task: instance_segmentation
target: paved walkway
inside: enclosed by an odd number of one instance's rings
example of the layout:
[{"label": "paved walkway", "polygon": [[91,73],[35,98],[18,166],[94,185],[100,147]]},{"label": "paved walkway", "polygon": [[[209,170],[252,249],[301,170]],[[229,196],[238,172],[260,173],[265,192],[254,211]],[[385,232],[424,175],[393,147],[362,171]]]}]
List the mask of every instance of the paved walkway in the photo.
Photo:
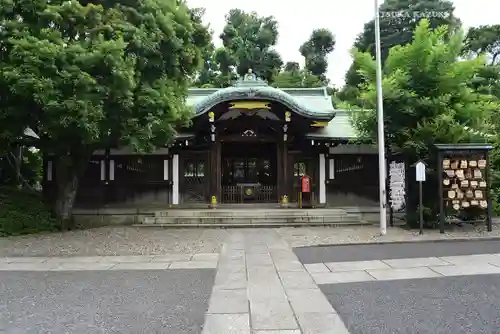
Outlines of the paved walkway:
[{"label": "paved walkway", "polygon": [[276,232],[263,233],[258,230],[244,232],[232,232],[222,250],[218,269],[207,315],[203,334],[275,334],[326,333],[347,334],[348,332],[340,318],[289,247]]},{"label": "paved walkway", "polygon": [[45,271],[130,270],[161,270],[184,269],[218,268],[205,321],[203,334],[292,334],[309,333],[320,334],[324,333],[349,334],[340,318],[291,249],[275,230],[236,230],[230,232],[222,247],[221,253],[175,254],[152,256],[96,256],[74,257],[10,257],[0,258],[0,271]]},{"label": "paved walkway", "polygon": [[[167,243],[158,255],[138,255],[130,254],[118,256],[107,255],[108,251],[103,249],[101,256],[54,256],[8,257],[0,258],[0,271],[52,271],[161,270],[218,268],[205,320],[203,334],[310,334],[348,334],[346,327],[318,286],[322,284],[466,275],[489,274],[500,274],[500,254],[484,254],[422,258],[318,263],[308,263],[303,266],[290,247],[296,240],[303,244],[313,244],[313,239],[325,241],[336,233],[346,236],[355,234],[357,230],[337,229],[236,229],[232,230],[205,232],[210,234],[209,248],[214,252],[197,252],[186,246],[191,251],[163,252],[170,247]],[[15,239],[19,250],[29,248],[28,239]],[[87,245],[84,251],[72,249],[67,254],[78,255],[90,253],[91,245]],[[196,249],[206,249],[207,245],[197,242]],[[152,242],[147,248],[160,251]],[[120,248],[125,247],[127,241],[123,239]],[[404,236],[409,232],[402,232],[397,236]],[[177,231],[176,237],[183,234]],[[197,240],[201,240],[198,232]]]},{"label": "paved walkway", "polygon": [[477,254],[473,255],[415,258],[392,259],[386,260],[352,261],[304,264],[307,270],[313,278],[316,284],[348,283],[369,281],[384,280],[416,279],[423,278],[450,276],[466,276],[488,274],[500,274],[500,254]]},{"label": "paved walkway", "polygon": [[137,270],[192,269],[213,269],[217,268],[219,254],[215,253],[200,253],[196,254],[169,254],[158,256],[98,256],[76,257],[8,257],[0,258],[0,271],[70,271],[74,270],[78,271],[95,270]]}]

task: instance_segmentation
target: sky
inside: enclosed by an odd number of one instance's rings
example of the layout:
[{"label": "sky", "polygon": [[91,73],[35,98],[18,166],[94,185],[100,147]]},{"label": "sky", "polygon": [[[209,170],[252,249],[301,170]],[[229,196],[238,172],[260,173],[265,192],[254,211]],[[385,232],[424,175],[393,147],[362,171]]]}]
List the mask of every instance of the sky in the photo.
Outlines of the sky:
[{"label": "sky", "polygon": [[[301,44],[307,40],[313,29],[320,28],[329,28],[336,37],[335,49],[328,58],[329,64],[327,75],[333,84],[340,88],[344,82],[344,76],[351,63],[350,50],[356,37],[363,29],[364,24],[373,18],[375,13],[373,0],[240,0],[186,0],[191,7],[202,7],[206,9],[205,20],[214,32],[214,41],[217,46],[221,44],[219,37],[225,24],[224,16],[231,8],[238,8],[247,11],[255,11],[262,16],[274,16],[279,24],[279,39],[276,48],[285,62],[290,61],[296,61],[303,65],[303,59],[298,50]],[[453,0],[456,9],[454,14],[462,20],[465,28],[488,24],[500,24],[498,13],[500,7],[499,0]]]}]

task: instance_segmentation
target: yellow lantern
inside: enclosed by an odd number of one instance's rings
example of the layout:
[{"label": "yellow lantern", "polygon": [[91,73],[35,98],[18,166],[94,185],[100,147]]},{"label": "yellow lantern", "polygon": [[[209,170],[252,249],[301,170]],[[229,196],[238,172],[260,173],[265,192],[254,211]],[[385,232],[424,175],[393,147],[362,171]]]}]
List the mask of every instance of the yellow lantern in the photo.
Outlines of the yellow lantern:
[{"label": "yellow lantern", "polygon": [[286,122],[290,122],[291,118],[291,113],[290,111],[286,111],[285,114],[285,120]]}]

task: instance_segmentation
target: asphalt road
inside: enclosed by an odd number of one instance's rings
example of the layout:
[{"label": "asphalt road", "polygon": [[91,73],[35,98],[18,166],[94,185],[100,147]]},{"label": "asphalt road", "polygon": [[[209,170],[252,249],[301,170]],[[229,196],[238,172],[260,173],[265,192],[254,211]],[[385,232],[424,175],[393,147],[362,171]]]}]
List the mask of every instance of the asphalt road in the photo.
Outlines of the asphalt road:
[{"label": "asphalt road", "polygon": [[479,276],[468,276],[411,280],[383,281],[346,284],[323,285],[319,286],[341,317],[351,334],[416,334],[452,334],[471,333],[478,334],[482,333],[495,334],[500,333],[500,275],[481,275]]},{"label": "asphalt road", "polygon": [[378,244],[352,245],[322,246],[302,247],[294,248],[294,252],[302,263],[339,262],[396,259],[409,258],[432,257],[450,256],[480,254],[493,253],[500,253],[500,240],[482,241],[451,241],[429,242],[398,243]]},{"label": "asphalt road", "polygon": [[76,334],[111,333],[127,333],[196,334],[200,333],[214,280],[215,270],[208,269],[192,270],[178,270],[163,271],[90,271],[56,272],[0,272],[0,332],[11,334],[49,333],[53,334],[66,333]]}]

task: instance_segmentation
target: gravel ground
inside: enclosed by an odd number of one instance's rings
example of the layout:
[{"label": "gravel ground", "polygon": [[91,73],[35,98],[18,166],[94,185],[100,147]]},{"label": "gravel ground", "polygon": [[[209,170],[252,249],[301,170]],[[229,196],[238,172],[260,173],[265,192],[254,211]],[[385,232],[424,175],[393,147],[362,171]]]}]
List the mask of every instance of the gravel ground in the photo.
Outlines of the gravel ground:
[{"label": "gravel ground", "polygon": [[[0,257],[7,256],[83,256],[106,255],[158,255],[170,253],[203,253],[220,252],[221,246],[231,229],[166,229],[123,227],[107,227],[87,230],[80,230],[61,233],[44,234],[18,237],[0,238]],[[460,228],[440,235],[439,230],[425,231],[423,236],[419,236],[417,231],[410,231],[397,227],[389,228],[386,236],[380,237],[378,226],[368,226],[328,228],[329,227],[282,228],[276,229],[282,238],[292,247],[320,245],[329,244],[366,243],[396,241],[410,241],[443,239],[500,237],[500,224],[494,224],[492,232],[485,232],[485,227],[481,226],[474,228]],[[260,229],[264,232],[270,229]],[[253,233],[258,229],[252,229]],[[237,231],[246,231],[241,229]]]},{"label": "gravel ground", "polygon": [[218,229],[165,229],[118,227],[110,227],[106,228],[98,228],[87,230],[80,230],[61,233],[42,234],[18,237],[0,238],[0,257],[7,256],[84,256],[107,255],[157,255],[175,253],[218,253],[227,234],[226,230]]},{"label": "gravel ground", "polygon": [[430,240],[442,240],[486,238],[500,238],[500,223],[494,223],[492,232],[487,232],[484,225],[474,227],[466,224],[463,228],[456,227],[452,230],[440,235],[439,230],[424,230],[424,235],[420,236],[418,230],[408,230],[398,227],[388,228],[386,236],[380,236],[379,228],[376,226],[363,226],[334,228],[322,227],[298,228],[280,228],[278,231],[282,238],[292,247],[296,247],[320,245],[329,245],[359,243],[396,242],[400,242]]}]

